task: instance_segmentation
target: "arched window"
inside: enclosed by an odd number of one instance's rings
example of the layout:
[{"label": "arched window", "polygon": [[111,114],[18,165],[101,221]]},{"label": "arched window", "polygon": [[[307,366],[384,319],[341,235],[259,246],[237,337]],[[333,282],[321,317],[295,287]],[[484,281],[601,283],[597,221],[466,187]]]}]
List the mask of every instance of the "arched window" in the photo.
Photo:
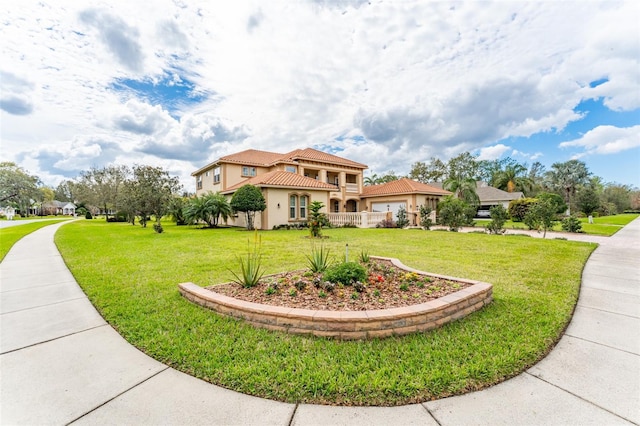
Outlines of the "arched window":
[{"label": "arched window", "polygon": [[299,195],[301,194],[289,194],[289,220],[306,220],[308,215],[309,196],[305,194]]}]

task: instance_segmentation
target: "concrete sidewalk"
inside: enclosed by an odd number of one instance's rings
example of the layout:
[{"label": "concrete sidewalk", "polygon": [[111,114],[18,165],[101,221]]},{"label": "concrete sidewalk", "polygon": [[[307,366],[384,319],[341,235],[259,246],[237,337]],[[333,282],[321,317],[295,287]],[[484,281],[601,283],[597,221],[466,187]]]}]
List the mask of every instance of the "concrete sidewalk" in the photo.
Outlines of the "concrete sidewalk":
[{"label": "concrete sidewalk", "polygon": [[469,425],[640,424],[640,254],[640,222],[639,218],[602,243],[590,258],[584,271],[580,297],[574,317],[566,333],[551,353],[538,364],[515,378],[485,390],[457,397],[399,407],[339,407],[282,403],[248,396],[212,385],[172,369],[150,358],[130,345],[105,322],[89,302],[66,267],[53,242],[54,233],[62,224],[48,226],[25,237],[12,248],[0,266],[0,424],[218,424],[261,425],[374,424]]}]

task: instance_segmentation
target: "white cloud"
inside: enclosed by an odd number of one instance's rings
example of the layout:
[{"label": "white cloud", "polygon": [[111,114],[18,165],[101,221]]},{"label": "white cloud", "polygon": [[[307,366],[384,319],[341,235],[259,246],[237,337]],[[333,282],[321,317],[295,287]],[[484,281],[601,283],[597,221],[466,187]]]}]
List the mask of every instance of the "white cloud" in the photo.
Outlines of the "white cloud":
[{"label": "white cloud", "polygon": [[563,142],[559,144],[559,148],[570,148],[577,147],[582,148],[586,151],[580,155],[582,156],[588,154],[613,154],[639,147],[640,147],[640,125],[622,128],[607,125],[603,126],[599,126],[587,132],[580,138],[575,140]]},{"label": "white cloud", "polygon": [[[71,174],[94,153],[74,160],[69,150],[75,140],[85,149],[93,141],[110,142],[93,161],[154,161],[184,168],[183,176],[217,156],[249,147],[284,152],[302,146],[325,145],[343,149],[342,154],[368,165],[377,172],[391,169],[406,173],[412,163],[436,156],[445,160],[465,150],[496,156],[502,139],[562,131],[570,123],[585,118],[573,109],[585,99],[601,99],[614,111],[632,111],[640,106],[637,85],[637,21],[640,14],[640,2],[370,2],[361,0],[293,2],[190,2],[156,1],[152,8],[143,2],[97,0],[90,8],[80,1],[3,3],[0,7],[5,25],[0,28],[0,37],[13,42],[2,44],[2,156],[42,164],[42,173]],[[189,78],[202,101],[168,104],[132,92],[126,94],[113,88],[114,81],[154,82]],[[55,157],[59,169],[51,171],[40,157],[70,154],[68,162]],[[537,147],[535,153],[520,152],[523,158],[540,158],[545,148]],[[604,78],[609,81],[594,88],[588,83]]]},{"label": "white cloud", "polygon": [[497,145],[481,148],[479,151],[478,160],[494,160],[500,158],[503,154],[512,148],[503,144],[497,144]]}]

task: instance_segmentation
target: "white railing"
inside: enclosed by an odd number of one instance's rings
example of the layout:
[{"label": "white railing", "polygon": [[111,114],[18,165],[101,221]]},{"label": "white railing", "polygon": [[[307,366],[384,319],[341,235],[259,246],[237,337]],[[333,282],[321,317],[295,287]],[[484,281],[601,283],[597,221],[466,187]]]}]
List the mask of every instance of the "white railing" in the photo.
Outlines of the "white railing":
[{"label": "white railing", "polygon": [[333,213],[327,213],[327,216],[331,224],[335,226],[354,225],[360,228],[367,228],[374,227],[382,221],[387,219],[388,212],[368,212],[355,212]]}]

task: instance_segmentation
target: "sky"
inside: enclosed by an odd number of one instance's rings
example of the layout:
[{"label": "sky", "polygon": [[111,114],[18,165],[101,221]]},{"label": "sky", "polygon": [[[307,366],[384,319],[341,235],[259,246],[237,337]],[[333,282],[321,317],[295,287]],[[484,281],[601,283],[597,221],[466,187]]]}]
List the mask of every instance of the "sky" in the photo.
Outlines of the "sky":
[{"label": "sky", "polygon": [[458,1],[292,0],[220,2],[184,0],[124,1],[19,1],[0,4],[0,161],[13,161],[51,186],[78,176],[81,171],[112,164],[159,166],[178,176],[188,191],[196,190],[192,172],[222,156],[250,148],[284,153],[297,148],[314,147],[370,166],[364,175],[409,172],[413,163],[436,157],[444,161],[466,151],[488,160],[509,157],[529,165],[538,160],[549,170],[553,163],[578,159],[604,181],[640,187],[640,2],[636,1]]}]

